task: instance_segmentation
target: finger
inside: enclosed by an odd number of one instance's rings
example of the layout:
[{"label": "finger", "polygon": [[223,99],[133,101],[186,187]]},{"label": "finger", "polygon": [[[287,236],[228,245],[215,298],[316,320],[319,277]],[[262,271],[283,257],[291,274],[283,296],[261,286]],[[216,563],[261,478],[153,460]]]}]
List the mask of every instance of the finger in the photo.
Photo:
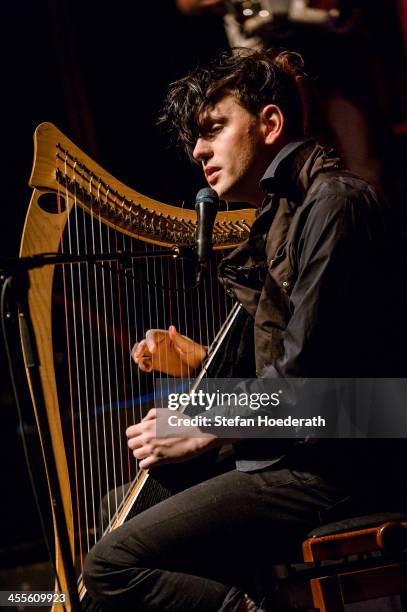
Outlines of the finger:
[{"label": "finger", "polygon": [[139,342],[136,342],[131,349],[130,353],[132,358],[133,359],[135,360],[137,356],[138,348],[140,344]]},{"label": "finger", "polygon": [[142,460],[152,455],[154,456],[154,455],[151,451],[151,445],[145,445],[139,448],[133,449],[132,453],[134,457],[138,460]]},{"label": "finger", "polygon": [[155,408],[151,408],[148,412],[143,418],[142,421],[145,421],[158,418],[157,417],[157,409]]},{"label": "finger", "polygon": [[125,432],[127,438],[135,437],[142,434],[144,432],[144,428],[141,423],[137,423],[128,427]]},{"label": "finger", "polygon": [[143,340],[135,344],[131,352],[131,355],[134,360],[137,363],[139,359],[143,357],[145,355],[150,355],[150,353],[145,339],[143,339]]},{"label": "finger", "polygon": [[176,348],[178,348],[182,349],[183,345],[183,337],[178,331],[174,325],[170,325],[168,330],[169,336],[171,341],[172,341]]},{"label": "finger", "polygon": [[135,435],[128,436],[128,447],[132,449],[147,445],[151,446],[151,445],[155,439],[155,427],[151,425],[151,421],[139,423],[138,429],[135,428],[138,426],[132,426],[132,428],[128,428],[128,430],[136,431]]},{"label": "finger", "polygon": [[148,373],[152,371],[153,369],[152,359],[149,357],[144,357],[140,360],[135,362],[138,364],[139,369],[143,371]]},{"label": "finger", "polygon": [[191,339],[179,333],[174,325],[169,326],[169,335],[170,339],[173,343],[175,349],[179,354],[184,355],[199,350],[200,346]]},{"label": "finger", "polygon": [[152,418],[148,419],[143,419],[140,422],[130,426],[126,430],[126,436],[129,438],[140,436],[149,436],[151,439],[155,433],[155,424],[152,420]]},{"label": "finger", "polygon": [[156,351],[159,343],[163,342],[167,333],[165,330],[155,329],[151,329],[146,332],[146,336],[145,341],[146,341],[148,350],[152,353]]},{"label": "finger", "polygon": [[140,468],[145,470],[150,468],[151,467],[160,462],[160,459],[154,456],[150,456],[140,461],[139,466]]},{"label": "finger", "polygon": [[127,444],[129,449],[133,451],[137,450],[135,449],[140,449],[143,447],[143,443],[138,437],[136,438],[132,438],[128,440]]},{"label": "finger", "polygon": [[140,460],[139,466],[140,468],[145,470],[156,466],[157,465],[163,465],[171,462],[167,459],[162,458],[155,455],[150,455],[141,461]]},{"label": "finger", "polygon": [[143,436],[137,436],[135,437],[129,438],[127,443],[128,447],[132,450],[144,448],[148,442],[148,440]]}]

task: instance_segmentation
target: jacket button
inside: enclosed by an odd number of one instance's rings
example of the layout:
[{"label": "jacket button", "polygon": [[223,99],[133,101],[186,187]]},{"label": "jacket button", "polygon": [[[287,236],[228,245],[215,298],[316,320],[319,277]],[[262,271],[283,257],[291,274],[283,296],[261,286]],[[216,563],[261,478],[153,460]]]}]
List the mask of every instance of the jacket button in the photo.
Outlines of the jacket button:
[{"label": "jacket button", "polygon": [[286,281],[285,281],[281,284],[285,287],[288,287],[289,283]]}]

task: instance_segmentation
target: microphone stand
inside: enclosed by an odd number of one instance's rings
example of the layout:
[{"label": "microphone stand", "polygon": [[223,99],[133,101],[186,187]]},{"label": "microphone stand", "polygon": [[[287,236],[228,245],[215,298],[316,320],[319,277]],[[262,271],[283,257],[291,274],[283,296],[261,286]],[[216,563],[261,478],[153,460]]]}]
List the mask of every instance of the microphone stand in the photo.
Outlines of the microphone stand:
[{"label": "microphone stand", "polygon": [[118,251],[114,253],[109,253],[79,254],[77,255],[67,254],[45,253],[18,258],[0,258],[0,270],[2,274],[7,273],[12,275],[47,265],[82,263],[97,263],[105,261],[118,261],[122,267],[128,267],[132,259],[158,258],[162,257],[183,258],[195,258],[192,250],[186,247],[173,247],[175,248],[157,251]]},{"label": "microphone stand", "polygon": [[33,396],[36,400],[38,425],[51,496],[51,500],[60,546],[62,564],[64,568],[66,578],[70,604],[73,612],[80,612],[81,608],[77,586],[77,578],[72,557],[67,524],[63,508],[62,495],[57,473],[57,463],[46,413],[44,395],[39,371],[40,365],[35,336],[29,311],[28,294],[30,286],[29,271],[38,268],[48,265],[82,263],[96,263],[106,261],[118,261],[123,268],[127,268],[133,259],[143,259],[147,257],[190,257],[194,254],[188,249],[175,248],[148,252],[143,251],[129,252],[123,251],[107,254],[102,253],[86,255],[76,255],[45,253],[21,258],[0,258],[0,280],[3,285],[7,283],[7,288],[11,289],[8,305],[8,311],[5,315],[8,323],[18,319],[20,327],[21,346]]}]

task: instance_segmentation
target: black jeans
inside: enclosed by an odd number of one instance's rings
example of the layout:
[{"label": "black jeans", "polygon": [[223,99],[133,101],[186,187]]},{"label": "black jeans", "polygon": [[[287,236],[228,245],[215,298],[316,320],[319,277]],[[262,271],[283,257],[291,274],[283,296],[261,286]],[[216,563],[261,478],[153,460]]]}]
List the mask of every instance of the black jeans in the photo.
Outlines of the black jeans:
[{"label": "black jeans", "polygon": [[236,611],[245,592],[258,600],[270,584],[270,568],[273,563],[301,558],[301,543],[308,531],[321,524],[358,513],[360,506],[358,499],[341,485],[335,484],[318,475],[285,467],[253,473],[245,473],[234,470],[211,479],[174,496],[143,512],[106,536],[90,552],[85,563],[84,579],[92,601],[91,608],[102,610],[150,610],[178,612],[208,612],[220,610],[231,612]]}]

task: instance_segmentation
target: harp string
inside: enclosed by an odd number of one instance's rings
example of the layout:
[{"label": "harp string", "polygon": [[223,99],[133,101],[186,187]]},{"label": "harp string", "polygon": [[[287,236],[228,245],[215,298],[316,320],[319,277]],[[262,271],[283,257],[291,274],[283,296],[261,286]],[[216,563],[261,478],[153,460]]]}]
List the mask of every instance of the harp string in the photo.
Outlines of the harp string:
[{"label": "harp string", "polygon": [[[217,304],[217,310],[218,314],[217,318],[219,322],[224,320],[224,315],[222,315],[222,304],[223,296],[221,300],[221,295],[220,290],[221,292],[221,287],[219,282],[215,282],[216,286]],[[216,330],[214,327],[214,331],[216,332]],[[211,277],[212,279],[212,274]]]},{"label": "harp string", "polygon": [[[130,352],[131,346],[142,339],[146,330],[158,328],[167,329],[173,323],[179,332],[209,347],[229,308],[228,301],[219,284],[209,276],[198,288],[190,289],[195,273],[183,259],[147,258],[142,261],[134,259],[130,273],[124,272],[116,261],[109,264],[66,264],[61,271],[65,324],[69,412],[71,429],[68,445],[71,449],[70,470],[73,485],[75,530],[79,543],[79,561],[81,568],[86,553],[98,538],[102,501],[106,507],[107,521],[111,522],[123,499],[125,483],[132,480],[135,472],[139,474],[138,465],[126,445],[125,430],[129,425],[141,420],[149,406],[144,399],[151,388],[154,406],[162,403],[161,393],[168,388],[169,375],[162,372],[147,376],[134,366]],[[61,240],[61,252],[76,254],[107,253],[114,251],[140,251],[142,244],[146,252],[158,252],[162,248],[117,232],[102,221],[102,210],[107,210],[114,195],[94,176],[83,179],[76,162],[68,166],[65,159],[64,168],[65,180],[66,224]],[[91,215],[82,208],[79,201],[85,189],[89,196]],[[58,187],[58,206],[61,213],[61,193]],[[216,265],[214,260],[210,265],[213,272]]]},{"label": "harp string", "polygon": [[[195,332],[197,326],[198,326],[199,342],[201,345],[205,345],[205,341],[203,337],[202,328],[202,319],[201,306],[200,293],[201,287],[200,285],[195,293],[196,307],[197,305],[196,312],[194,308],[192,313],[193,319],[193,328]],[[197,312],[198,321],[197,322],[193,313]]]},{"label": "harp string", "polygon": [[[103,383],[104,377],[107,382],[107,405],[103,397],[102,406],[102,413],[104,416],[108,405],[108,418],[103,420],[105,437],[104,438],[106,461],[107,465],[106,467],[107,479],[109,465],[111,466],[113,471],[112,478],[113,482],[108,482],[108,490],[114,490],[114,495],[113,500],[108,496],[108,517],[110,521],[114,513],[114,508],[110,508],[112,504],[117,505],[117,497],[115,485],[116,481],[116,454],[114,440],[112,404],[111,379],[110,348],[108,330],[109,330],[107,314],[106,293],[106,270],[111,264],[103,264],[101,268],[102,288],[102,303],[103,317],[102,321],[104,332],[103,337],[105,349],[104,369],[101,362],[100,378],[101,380],[101,390],[104,386]],[[106,231],[99,212],[99,248],[101,253],[105,254],[105,240],[102,238]],[[107,207],[109,189],[107,189],[105,195],[103,205]],[[108,460],[108,447],[112,456],[110,464]]]},{"label": "harp string", "polygon": [[[184,332],[187,337],[190,337],[192,335],[195,325],[195,312],[197,312],[195,308],[191,308],[191,320],[187,315],[187,293],[182,291],[183,305],[184,318],[185,330]],[[185,263],[183,258],[181,261],[181,268],[182,278],[186,278]],[[191,322],[191,328],[190,325],[190,320]]]},{"label": "harp string", "polygon": [[[83,480],[83,491],[85,510],[85,523],[86,547],[88,551],[91,545],[88,525],[93,525],[93,533],[96,533],[96,511],[94,485],[94,479],[92,459],[93,454],[91,434],[90,401],[87,351],[86,350],[88,334],[86,334],[85,311],[89,309],[89,302],[83,298],[88,286],[88,265],[84,263],[76,265],[76,271],[78,276],[80,319],[81,353],[82,351],[81,361],[83,368],[83,390],[85,406],[85,415],[79,415],[80,423],[80,432]],[[74,207],[77,243],[76,252],[80,255],[82,248],[86,254],[86,223],[83,210],[78,206],[76,188],[75,186],[74,199]],[[78,181],[81,188],[83,188],[83,183],[81,175]],[[73,180],[76,185],[75,164],[73,172]],[[78,374],[78,388],[81,389],[81,382]],[[88,498],[88,487],[90,491],[90,502]],[[80,239],[82,233],[83,248]]]},{"label": "harp string", "polygon": [[[133,372],[131,352],[132,344],[132,340],[130,328],[131,322],[129,295],[129,279],[127,273],[124,276],[124,286],[126,310],[126,337],[123,336],[122,348],[123,362],[127,364],[127,369],[128,373],[125,381],[126,393],[125,428],[134,423],[135,412],[134,407],[135,398],[134,397]],[[131,482],[132,478],[132,471],[133,463],[131,453],[127,445],[126,444],[127,473],[128,481]],[[122,234],[122,249],[126,251],[126,242],[124,234]],[[133,418],[129,420],[129,413]],[[130,392],[130,399],[128,395],[128,389]]]},{"label": "harp string", "polygon": [[[184,330],[180,333],[184,333],[188,337],[190,337],[190,331],[188,322],[187,309],[187,304],[186,293],[185,290],[182,294],[181,300],[182,300],[184,319],[183,317]],[[180,262],[181,274],[182,279],[186,279],[185,263],[183,257]],[[179,286],[177,273],[178,271],[178,266],[176,266],[174,261],[176,273],[177,287]],[[194,327],[194,322],[192,318],[192,330]],[[184,206],[184,200],[182,203],[182,209]],[[178,323],[180,327],[180,319],[178,319]],[[179,326],[178,331],[181,331]]]},{"label": "harp string", "polygon": [[[96,542],[100,520],[99,515],[101,506],[103,485],[101,466],[103,460],[101,456],[102,451],[107,452],[101,446],[99,436],[99,421],[100,405],[98,406],[99,389],[100,385],[95,368],[95,334],[93,334],[95,313],[95,297],[91,280],[92,276],[89,272],[90,267],[89,263],[82,263],[82,267],[85,271],[86,291],[84,308],[87,312],[87,317],[83,319],[87,326],[86,342],[84,346],[84,367],[86,372],[90,372],[90,381],[88,375],[85,380],[85,390],[89,398],[89,405],[87,405],[87,419],[88,439],[89,447],[85,453],[89,464],[90,478],[91,506],[88,512],[92,517],[91,521],[85,524],[87,550]],[[83,234],[82,248],[85,255],[92,252],[91,245],[93,249],[98,248],[96,239],[91,241],[92,233],[92,216],[88,215],[76,201],[76,208],[81,215]],[[86,187],[91,194],[93,187],[93,178],[92,175]],[[98,335],[100,332],[100,322],[97,318]],[[93,537],[90,543],[88,532]],[[86,497],[84,503],[88,503]]]},{"label": "harp string", "polygon": [[[152,290],[151,309],[148,314],[148,326],[146,329],[140,330],[140,337],[143,338],[147,329],[160,328],[163,326],[161,309],[159,306],[158,289],[159,285],[157,281],[156,264],[157,263],[155,257],[147,260],[147,265],[149,272],[148,282],[152,282]],[[153,373],[153,406],[156,406],[159,400],[161,391],[161,382],[162,376],[160,371]],[[155,252],[157,246],[153,245],[149,245],[147,250]],[[155,311],[155,321],[153,314]]]},{"label": "harp string", "polygon": [[[85,310],[90,311],[90,300],[84,300],[84,294],[88,292],[82,288],[87,286],[88,270],[86,262],[71,267],[72,279],[72,296],[75,344],[78,357],[76,363],[77,386],[78,392],[78,406],[79,434],[81,461],[77,463],[76,468],[79,472],[74,478],[80,483],[83,501],[83,514],[79,508],[78,516],[83,516],[84,525],[81,520],[78,529],[78,535],[80,546],[80,564],[83,565],[83,551],[89,550],[91,545],[90,536],[93,530],[93,541],[96,536],[96,511],[93,470],[93,455],[91,431],[93,430],[90,415],[90,398],[89,389],[90,381],[88,375],[89,352],[88,347],[93,343],[90,334],[90,328],[86,331],[85,322],[89,317],[85,317]],[[83,187],[81,174],[76,175],[76,161],[73,166],[72,177],[74,188],[73,208],[68,221],[68,234],[70,251],[75,254],[87,253],[86,244],[87,227],[84,211],[78,206],[76,186],[78,184]],[[87,494],[90,493],[90,502]],[[92,383],[94,378],[92,373]]]},{"label": "harp string", "polygon": [[[176,316],[171,315],[170,323],[176,325],[178,333],[188,336],[187,312],[185,302],[185,292],[180,293],[179,291],[176,291]],[[178,289],[179,287],[178,268],[177,262],[173,260],[168,261],[168,276],[170,279],[174,279],[175,288]],[[184,297],[184,303],[182,306],[182,297]],[[181,314],[183,314],[183,318],[181,322]],[[170,271],[171,267],[173,269]],[[185,281],[186,284],[186,278]]]},{"label": "harp string", "polygon": [[[118,452],[117,469],[115,465],[114,473],[115,507],[114,511],[116,512],[119,504],[119,481],[122,485],[124,478],[122,451],[122,431],[120,418],[121,414],[119,398],[118,351],[116,336],[119,327],[116,316],[115,299],[118,299],[118,308],[120,313],[120,292],[115,289],[114,282],[116,275],[113,271],[119,272],[118,267],[118,261],[109,263],[110,311],[111,317],[109,324],[111,332],[112,342],[113,368],[113,387],[116,391],[113,395],[113,390],[109,385],[110,406],[112,425],[112,448],[115,446],[115,440],[119,447]],[[112,251],[111,239],[112,229],[107,226],[107,253],[111,255]],[[110,357],[108,352],[107,358]]]},{"label": "harp string", "polygon": [[[88,478],[86,458],[90,454],[85,452],[85,430],[84,417],[87,413],[88,408],[87,401],[87,390],[88,386],[86,366],[85,349],[85,341],[84,318],[82,292],[82,264],[71,265],[72,275],[71,279],[72,291],[72,297],[74,317],[74,328],[76,363],[76,369],[79,415],[79,431],[81,466],[83,480],[84,516],[85,526],[81,525],[80,532],[80,536],[85,531],[86,543],[86,550],[89,550],[89,533],[87,526],[89,523],[87,493],[88,495]],[[80,246],[80,235],[79,218],[77,202],[77,192],[76,187],[77,183],[76,168],[77,162],[75,162],[73,168],[74,196],[74,207],[73,230],[69,227],[70,248],[72,253],[79,255],[81,251]],[[82,372],[83,384],[81,384],[81,374],[80,363],[82,366]]]},{"label": "harp string", "polygon": [[[79,524],[81,524],[79,498],[79,487],[77,477],[78,472],[76,467],[78,462],[77,454],[75,428],[74,398],[73,387],[72,362],[71,355],[70,332],[68,322],[68,286],[69,282],[68,278],[69,269],[64,265],[62,265],[62,291],[65,317],[64,318],[67,352],[67,367],[68,389],[68,397],[70,416],[70,421],[72,440],[72,451],[74,467],[75,483],[74,493],[76,497],[76,501],[78,509],[77,519]],[[58,184],[57,199],[57,209],[59,214],[63,214],[62,197],[60,189]],[[60,250],[63,255],[66,251],[64,243],[63,231],[61,227],[60,236]],[[64,194],[65,208],[66,213],[68,216],[69,204],[69,195],[66,189]],[[82,558],[82,552],[80,549],[80,555]]]},{"label": "harp string", "polygon": [[[141,324],[141,329],[144,330],[148,324],[148,320],[147,313],[150,317],[151,309],[151,297],[149,287],[147,291],[147,300],[138,301],[137,298],[140,288],[137,286],[136,275],[134,268],[138,269],[140,266],[140,262],[136,260],[133,263],[132,272],[133,299],[134,311],[134,335],[131,343],[138,342],[142,339],[139,334],[140,322]],[[140,422],[143,416],[142,391],[146,388],[142,383],[143,374],[138,367],[137,370],[138,411],[138,415],[134,415],[135,417],[133,423]],[[132,251],[136,251],[138,244],[134,238],[131,238],[130,242]],[[147,258],[146,263],[145,271],[147,278],[147,283],[149,280],[149,263]],[[137,474],[139,474],[139,461],[134,458],[135,465]],[[145,252],[148,250],[147,243],[143,243]],[[138,315],[140,313],[140,318]]]},{"label": "harp string", "polygon": [[[98,277],[98,269],[93,265],[93,275],[94,305],[96,324],[96,352],[99,357],[96,364],[94,345],[94,337],[91,333],[90,350],[90,354],[92,374],[93,404],[93,417],[96,452],[96,459],[98,478],[98,496],[99,508],[101,508],[102,502],[102,494],[103,486],[102,469],[103,461],[101,455],[101,448],[99,428],[98,401],[97,385],[98,376],[97,367],[101,372],[101,338],[99,304]],[[93,206],[95,199],[91,197],[91,213],[89,221],[90,244],[86,243],[86,251],[96,254],[96,233],[95,229],[96,215]],[[93,329],[92,321],[91,294],[91,278],[89,277],[88,292],[88,313],[89,331]],[[90,196],[96,195],[96,201],[100,202],[100,184],[95,194],[93,191],[93,176],[90,177],[89,192]],[[104,397],[102,385],[100,387],[101,402],[102,408],[104,405]],[[102,420],[103,437],[105,440],[104,417],[104,410],[102,413]],[[94,537],[96,542],[97,534],[96,523],[97,517],[95,517]],[[108,483],[108,476],[106,471],[106,480]],[[106,464],[104,469],[107,470]]]},{"label": "harp string", "polygon": [[[175,318],[173,313],[173,309],[172,298],[175,297],[176,298],[177,293],[175,290],[175,294],[172,294],[173,284],[174,277],[169,274],[170,266],[170,258],[167,257],[162,263],[161,268],[162,283],[164,284],[164,276],[166,276],[168,288],[162,292],[166,294],[166,301],[167,307],[165,313],[166,316],[168,313],[168,318],[165,329],[168,331],[169,325],[174,324]],[[169,343],[165,343],[166,351],[166,363],[168,360],[168,349]],[[166,376],[167,382],[170,377],[167,372]],[[161,400],[161,406],[163,403]],[[167,388],[168,390],[168,383]]]},{"label": "harp string", "polygon": [[[130,373],[133,386],[131,387],[132,397],[132,411],[133,423],[134,423],[142,419],[141,396],[140,391],[142,387],[141,382],[141,374],[139,368],[136,368],[136,387],[134,387],[134,377],[132,364],[131,362]],[[141,324],[144,325],[144,301],[141,305],[137,304],[136,295],[136,285],[135,276],[134,272],[131,276],[132,295],[133,315],[133,329],[137,331],[137,321],[141,321]],[[129,346],[132,347],[137,340],[137,337],[132,335],[129,328]],[[124,243],[129,245],[129,249],[134,250],[135,243],[134,239],[130,238]],[[135,460],[136,470],[138,470],[137,462]],[[138,395],[136,398],[136,389],[138,390]],[[136,404],[137,406],[138,412],[136,412]],[[125,278],[129,278],[127,274]],[[129,449],[129,454],[132,456]]]},{"label": "harp string", "polygon": [[[125,481],[130,469],[130,465],[127,456],[125,444],[125,433],[127,418],[127,388],[126,363],[124,354],[125,348],[123,324],[124,326],[124,319],[122,295],[123,289],[121,275],[122,274],[119,261],[115,261],[115,273],[118,301],[119,335],[118,360],[119,364],[118,368],[121,374],[117,387],[117,403],[118,407],[117,412],[119,426],[120,444],[121,474],[121,486]],[[115,251],[119,251],[118,233],[115,231],[113,235],[115,244]],[[122,390],[124,405],[122,410],[119,407],[121,403],[120,390]],[[122,501],[120,496],[119,504]]]},{"label": "harp string", "polygon": [[[168,257],[164,260],[155,260],[159,266],[161,283],[160,284],[162,288],[160,291],[161,297],[163,329],[168,330],[169,325],[172,321],[171,294],[170,295],[171,279],[169,277],[165,283],[164,275],[165,267],[168,262]],[[164,389],[168,389],[168,385],[165,385],[163,390],[162,379],[163,379],[167,382],[169,379],[169,374],[165,371],[160,372],[161,388],[160,407],[164,405],[165,397],[163,393]],[[168,353],[169,342],[164,342],[165,350],[165,363],[168,363],[169,351]]]},{"label": "harp string", "polygon": [[208,298],[207,294],[208,290],[208,282],[206,277],[204,280],[203,292],[204,294],[204,308],[205,319],[206,341],[206,345],[209,346],[210,344],[210,335],[209,337],[210,331],[208,315]]},{"label": "harp string", "polygon": [[[126,329],[127,333],[125,338],[124,333],[121,334],[122,357],[123,367],[123,372],[125,372],[125,363],[127,362],[129,371],[128,378],[124,377],[125,409],[125,428],[129,427],[128,412],[127,380],[129,381],[130,387],[131,402],[133,419],[133,424],[135,421],[135,416],[134,405],[135,399],[134,394],[133,375],[131,359],[131,351],[130,322],[128,275],[124,274],[124,281],[125,302],[126,312]],[[127,476],[129,483],[131,480],[131,459],[130,450],[127,446]],[[124,234],[122,236],[122,250],[126,252],[126,242]],[[117,250],[119,250],[118,239],[117,241]],[[125,352],[125,346],[127,350],[127,356]]]},{"label": "harp string", "polygon": [[[78,510],[76,516],[78,523],[77,527],[78,533],[81,533],[82,518],[78,474],[78,466],[81,460],[78,458],[79,450],[77,443],[75,417],[74,387],[73,376],[75,370],[77,375],[78,371],[73,363],[72,350],[71,351],[72,343],[71,337],[73,333],[73,348],[76,355],[76,365],[77,363],[77,343],[76,338],[77,334],[76,323],[75,296],[73,274],[73,264],[65,264],[63,268],[64,299],[65,303],[67,347],[68,369],[72,434],[72,442],[74,462],[75,495],[76,503]],[[70,196],[67,185],[65,195],[67,220],[66,224],[67,244],[65,247],[63,236],[61,242],[63,252],[72,253],[71,218],[69,213],[70,207]],[[83,565],[83,554],[81,537],[79,539],[79,554],[81,566]],[[68,303],[72,312],[73,331],[70,333]],[[67,160],[65,157],[65,174],[67,177]],[[78,403],[80,406],[80,397],[78,397]]]},{"label": "harp string", "polygon": [[[97,537],[97,509],[100,505],[101,477],[98,432],[98,422],[97,418],[92,419],[92,413],[96,418],[96,389],[94,355],[93,341],[88,333],[88,349],[89,361],[86,355],[84,359],[85,366],[88,372],[88,362],[90,373],[90,382],[86,376],[87,418],[88,434],[90,477],[92,512],[93,542],[95,544]],[[92,329],[92,319],[90,285],[89,265],[86,261],[83,265],[85,275],[87,318],[83,317],[84,325],[87,321],[89,331]],[[81,213],[84,242],[84,253],[89,253],[87,217],[85,211],[81,209]],[[95,441],[96,452],[94,452],[92,436],[93,424],[96,430]],[[89,193],[92,194],[92,176],[87,187]],[[92,458],[96,455],[96,465],[94,470]],[[98,499],[96,497],[95,489],[99,492]],[[95,485],[95,471],[97,474],[97,482]],[[91,415],[91,402],[93,409]]]},{"label": "harp string", "polygon": [[[166,303],[167,293],[163,284],[164,282],[162,261],[154,258],[154,267],[156,274],[158,265],[159,269],[159,288],[157,287],[156,291],[161,314],[159,327],[167,330],[168,327],[167,322],[167,307]],[[168,374],[161,369],[159,373],[160,387],[159,407],[163,406],[164,394],[164,390],[167,387],[162,383],[168,378]],[[165,363],[168,359],[168,343],[164,342],[165,352]],[[158,250],[156,246],[153,246],[154,251]],[[156,276],[155,280],[157,284],[157,275]]]}]

